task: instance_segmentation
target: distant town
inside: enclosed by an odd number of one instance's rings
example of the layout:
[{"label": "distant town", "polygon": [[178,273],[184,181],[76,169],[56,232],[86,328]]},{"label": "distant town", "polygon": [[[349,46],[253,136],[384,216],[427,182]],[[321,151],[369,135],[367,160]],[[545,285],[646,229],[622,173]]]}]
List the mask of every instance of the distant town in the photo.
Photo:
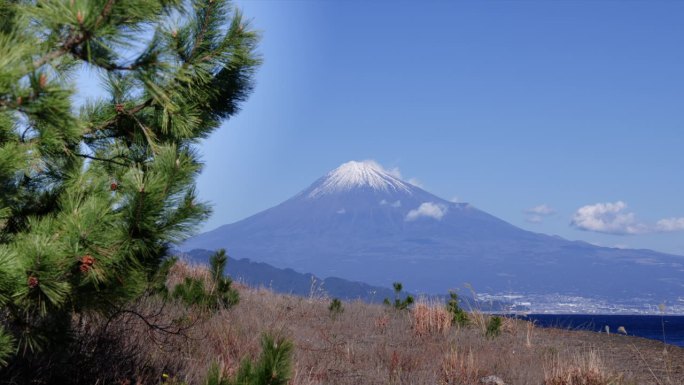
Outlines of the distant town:
[{"label": "distant town", "polygon": [[484,302],[500,302],[510,304],[502,312],[514,313],[543,314],[603,314],[678,315],[684,314],[684,298],[680,297],[676,302],[659,302],[652,298],[635,298],[630,301],[617,301],[598,298],[594,298],[557,294],[543,294],[477,293],[477,300]]}]

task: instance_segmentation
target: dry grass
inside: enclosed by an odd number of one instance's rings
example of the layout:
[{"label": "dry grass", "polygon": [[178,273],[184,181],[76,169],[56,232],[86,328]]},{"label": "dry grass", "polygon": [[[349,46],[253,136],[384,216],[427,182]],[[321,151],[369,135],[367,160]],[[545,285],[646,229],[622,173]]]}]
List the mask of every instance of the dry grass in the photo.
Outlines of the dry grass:
[{"label": "dry grass", "polygon": [[[501,337],[486,339],[479,327],[456,328],[446,323],[449,315],[436,303],[418,303],[412,311],[396,311],[387,307],[356,302],[345,304],[345,312],[331,320],[327,301],[275,294],[263,289],[243,289],[241,303],[233,309],[221,312],[195,326],[190,339],[173,348],[176,354],[164,356],[167,367],[177,368],[172,374],[190,383],[200,383],[210,362],[217,359],[228,373],[234,371],[243,357],[255,357],[258,353],[259,336],[265,331],[288,336],[296,345],[293,384],[477,384],[479,378],[489,375],[498,375],[508,384],[589,385],[657,384],[644,365],[632,366],[623,357],[633,357],[633,350],[613,350],[610,344],[613,339],[631,339],[621,336],[602,336],[599,340],[594,333],[569,332],[535,328],[528,322],[505,320]],[[662,345],[653,342],[647,350],[649,355],[662,354]],[[676,380],[684,384],[684,368],[680,368]],[[486,322],[488,316],[481,314],[482,321]],[[149,345],[150,352],[159,348]],[[663,370],[656,362],[649,362]]]},{"label": "dry grass", "polygon": [[[289,338],[295,345],[292,385],[334,384],[477,384],[481,376],[496,375],[510,385],[571,385],[684,384],[684,349],[669,346],[664,356],[662,343],[632,337],[536,328],[528,322],[506,319],[499,337],[485,339],[482,326],[487,324],[489,316],[481,313],[471,314],[475,325],[468,327],[451,327],[449,315],[440,304],[421,300],[409,311],[397,311],[389,307],[358,302],[344,303],[344,313],[330,317],[328,300],[274,294],[268,290],[240,287],[240,304],[214,314],[199,315],[176,304],[167,304],[160,313],[161,300],[150,297],[136,305],[135,312],[149,316],[146,320],[133,314],[124,314],[111,322],[108,331],[113,342],[127,352],[134,352],[135,374],[129,370],[109,369],[110,377],[142,383],[159,383],[162,374],[168,374],[172,381],[202,384],[211,362],[217,362],[226,374],[234,373],[243,358],[255,358],[259,352],[260,335],[265,332]],[[201,277],[205,272],[196,267],[182,265],[173,270],[169,284],[180,282],[185,274]],[[83,334],[102,329],[102,321],[92,320]],[[170,327],[169,331],[182,330],[176,333],[150,328],[146,321]]]},{"label": "dry grass", "polygon": [[419,335],[422,335],[446,333],[451,329],[452,324],[451,319],[451,315],[447,310],[443,303],[441,303],[424,299],[419,299],[414,306],[410,314],[411,314],[412,326],[415,333]]},{"label": "dry grass", "polygon": [[606,373],[606,367],[596,350],[593,349],[586,352],[574,355],[570,361],[561,360],[554,356],[550,360],[550,364],[545,367],[545,372],[544,385],[619,385],[625,383],[622,375],[618,375]]},{"label": "dry grass", "polygon": [[471,348],[466,352],[459,352],[459,349],[454,348],[447,352],[443,357],[440,369],[440,373],[439,384],[445,385],[466,384],[477,384],[485,374],[478,365],[478,359]]},{"label": "dry grass", "polygon": [[206,285],[213,282],[210,276],[210,272],[205,265],[189,263],[184,261],[180,261],[172,266],[167,276],[167,287],[170,289],[182,283],[188,277],[204,281]]}]

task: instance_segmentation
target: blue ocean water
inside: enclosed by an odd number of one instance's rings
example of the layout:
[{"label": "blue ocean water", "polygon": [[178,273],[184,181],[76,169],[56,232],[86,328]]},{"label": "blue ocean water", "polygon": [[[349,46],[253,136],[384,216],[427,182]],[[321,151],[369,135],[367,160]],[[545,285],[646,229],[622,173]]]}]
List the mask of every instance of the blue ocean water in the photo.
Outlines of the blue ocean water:
[{"label": "blue ocean water", "polygon": [[533,321],[540,327],[554,327],[566,329],[591,330],[604,332],[607,325],[612,333],[616,333],[619,327],[624,327],[629,335],[642,337],[660,341],[670,344],[684,347],[684,316],[658,315],[604,315],[582,314],[531,314],[523,316],[519,315],[514,317],[518,318]]}]

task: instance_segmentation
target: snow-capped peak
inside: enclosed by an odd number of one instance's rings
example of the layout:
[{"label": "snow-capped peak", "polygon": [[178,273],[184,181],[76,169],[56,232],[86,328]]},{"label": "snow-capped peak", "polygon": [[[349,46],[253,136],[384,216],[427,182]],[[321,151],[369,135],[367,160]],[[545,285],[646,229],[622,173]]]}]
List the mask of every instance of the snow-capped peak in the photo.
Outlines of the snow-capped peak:
[{"label": "snow-capped peak", "polygon": [[324,179],[308,194],[311,199],[322,195],[339,192],[347,191],[361,187],[369,187],[375,190],[387,192],[402,192],[410,194],[412,193],[410,184],[404,182],[376,162],[371,160],[364,161],[352,161],[345,163],[328,173]]}]

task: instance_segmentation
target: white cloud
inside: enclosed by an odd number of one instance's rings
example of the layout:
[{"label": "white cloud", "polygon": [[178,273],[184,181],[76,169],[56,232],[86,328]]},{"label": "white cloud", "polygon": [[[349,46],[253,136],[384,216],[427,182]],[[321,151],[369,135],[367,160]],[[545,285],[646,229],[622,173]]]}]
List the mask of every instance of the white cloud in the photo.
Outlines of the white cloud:
[{"label": "white cloud", "polygon": [[648,226],[636,221],[635,214],[630,212],[626,212],[627,205],[621,201],[613,203],[599,203],[592,205],[587,205],[579,208],[573,217],[571,225],[581,230],[592,231],[613,234],[641,234],[649,232]]},{"label": "white cloud", "polygon": [[447,211],[447,207],[443,205],[430,202],[425,202],[420,205],[417,209],[414,209],[408,212],[405,219],[407,221],[412,221],[417,219],[421,217],[427,217],[439,220],[445,215]]},{"label": "white cloud", "polygon": [[410,178],[407,182],[417,187],[422,188],[424,187],[423,183],[416,178]]},{"label": "white cloud", "polygon": [[657,221],[655,228],[657,232],[668,232],[679,231],[684,230],[684,216],[679,218],[667,218]]},{"label": "white cloud", "polygon": [[[367,159],[360,161],[351,161],[344,164],[341,166],[348,166],[353,164],[358,165],[364,165],[381,172],[385,173],[395,178],[402,180],[402,175],[400,170],[398,167],[388,168],[385,167],[374,159]],[[354,167],[353,165],[349,167]]]},{"label": "white cloud", "polygon": [[401,206],[401,201],[399,200],[396,201],[391,203],[384,199],[379,202],[381,206],[388,205],[389,205],[394,208],[402,207]]},{"label": "white cloud", "polygon": [[346,213],[346,210],[343,208],[340,209],[335,212],[338,214],[342,214]]},{"label": "white cloud", "polygon": [[385,172],[394,177],[398,179],[402,179],[402,175],[398,167],[393,167],[395,168],[388,169],[384,169]]},{"label": "white cloud", "polygon": [[527,222],[537,224],[542,223],[545,217],[550,216],[556,213],[556,210],[552,208],[546,204],[541,204],[534,207],[524,210],[526,215],[525,219]]},{"label": "white cloud", "polygon": [[454,196],[449,200],[454,203],[458,203],[462,201],[460,200],[459,196]]},{"label": "white cloud", "polygon": [[586,205],[577,210],[572,219],[571,225],[582,230],[593,231],[612,234],[630,235],[650,233],[660,233],[667,232],[684,231],[684,217],[676,217],[660,219],[654,224],[648,224],[638,221],[634,213],[626,211],[627,205],[621,201],[613,203],[599,203],[592,205]]},{"label": "white cloud", "polygon": [[526,213],[531,214],[544,216],[551,215],[556,213],[555,209],[552,208],[546,204],[542,204],[525,210]]},{"label": "white cloud", "polygon": [[371,165],[372,167],[400,180],[402,179],[402,175],[400,169],[397,167],[390,168],[386,168],[376,161],[371,159],[369,160],[365,160],[361,163],[366,163]]},{"label": "white cloud", "polygon": [[[399,167],[387,168],[384,167],[375,161],[373,160],[369,160],[365,162],[372,163],[375,167],[391,176],[400,180],[404,180],[401,171]],[[417,187],[423,188],[424,186],[422,182],[416,178],[410,178],[405,181]]]}]

